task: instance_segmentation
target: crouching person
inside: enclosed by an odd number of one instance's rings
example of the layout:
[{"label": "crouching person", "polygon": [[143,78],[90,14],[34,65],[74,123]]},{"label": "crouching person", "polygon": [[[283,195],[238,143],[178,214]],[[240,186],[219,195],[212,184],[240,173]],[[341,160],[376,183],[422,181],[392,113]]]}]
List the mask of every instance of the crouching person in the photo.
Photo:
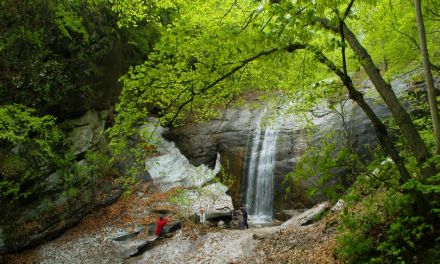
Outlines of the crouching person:
[{"label": "crouching person", "polygon": [[165,235],[165,231],[164,228],[165,224],[169,221],[169,218],[165,217],[162,214],[159,218],[159,219],[156,224],[155,236],[156,235],[158,237],[163,237]]}]

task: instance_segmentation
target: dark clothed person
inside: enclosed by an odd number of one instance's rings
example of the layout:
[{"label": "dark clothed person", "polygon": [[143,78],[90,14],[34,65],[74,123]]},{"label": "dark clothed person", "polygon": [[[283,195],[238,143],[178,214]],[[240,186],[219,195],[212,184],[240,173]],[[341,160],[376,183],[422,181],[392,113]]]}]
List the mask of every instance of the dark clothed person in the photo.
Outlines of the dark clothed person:
[{"label": "dark clothed person", "polygon": [[248,214],[246,208],[243,206],[241,206],[240,211],[241,209],[243,219],[242,220],[241,226],[240,229],[244,229],[245,226],[248,230],[249,229],[248,222],[247,224]]}]

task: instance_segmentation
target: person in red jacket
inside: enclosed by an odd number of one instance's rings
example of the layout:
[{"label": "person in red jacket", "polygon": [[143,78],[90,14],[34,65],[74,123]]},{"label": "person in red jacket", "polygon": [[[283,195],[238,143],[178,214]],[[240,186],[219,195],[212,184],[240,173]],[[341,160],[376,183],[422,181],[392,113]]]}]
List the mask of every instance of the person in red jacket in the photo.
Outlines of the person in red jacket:
[{"label": "person in red jacket", "polygon": [[168,218],[161,215],[159,218],[159,220],[157,221],[155,233],[156,236],[161,237],[164,235],[164,228],[163,230],[164,225],[170,220]]}]

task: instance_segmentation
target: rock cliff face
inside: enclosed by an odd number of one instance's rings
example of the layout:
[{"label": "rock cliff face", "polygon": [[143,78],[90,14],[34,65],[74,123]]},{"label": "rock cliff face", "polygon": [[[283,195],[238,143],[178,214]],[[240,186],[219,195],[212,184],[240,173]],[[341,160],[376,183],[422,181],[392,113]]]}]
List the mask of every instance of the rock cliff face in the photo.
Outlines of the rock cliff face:
[{"label": "rock cliff face", "polygon": [[[63,231],[79,221],[96,206],[109,204],[117,199],[121,193],[121,188],[117,186],[112,179],[99,179],[93,184],[87,184],[76,191],[80,194],[74,198],[67,198],[65,194],[68,188],[63,181],[63,175],[57,171],[43,179],[39,179],[33,184],[32,189],[37,191],[38,196],[25,203],[12,206],[0,203],[0,255],[3,253],[19,251],[25,248],[37,245],[59,235]],[[83,76],[78,86],[91,87],[87,92],[74,90],[68,92],[59,103],[53,105],[48,104],[38,109],[41,113],[55,115],[58,120],[64,122],[60,126],[66,133],[73,146],[73,152],[78,165],[82,165],[85,152],[98,146],[102,138],[107,121],[111,120],[112,109],[120,94],[122,86],[118,81],[120,76],[126,72],[129,66],[138,60],[143,61],[142,54],[138,54],[122,39],[121,39],[113,43],[107,54],[103,55],[97,66],[96,73],[92,76]],[[131,166],[132,159],[128,157],[125,163],[118,164],[119,170],[124,171]],[[147,173],[143,179],[148,180]]]},{"label": "rock cliff face", "polygon": [[[69,187],[65,182],[65,176],[60,171],[55,171],[50,175],[35,182],[31,189],[38,195],[25,203],[12,206],[4,205],[0,206],[2,216],[0,220],[0,252],[16,252],[28,247],[34,246],[58,236],[62,232],[79,221],[95,207],[112,203],[121,195],[122,191],[114,182],[112,177],[97,178],[82,185],[76,190],[77,195],[69,195]],[[77,166],[82,166],[85,162],[83,155],[86,151],[96,148],[102,139],[109,110],[96,111],[91,109],[77,119],[66,120],[61,126],[65,131],[73,145],[73,150],[77,160]],[[79,177],[77,174],[72,177]]]},{"label": "rock cliff face", "polygon": [[[195,165],[206,164],[212,167],[215,163],[217,152],[221,155],[222,166],[235,178],[235,182],[229,191],[237,207],[239,201],[243,201],[245,197],[247,177],[251,152],[250,145],[254,132],[257,128],[255,120],[264,107],[258,108],[245,107],[227,110],[224,120],[216,120],[205,123],[189,125],[170,131],[164,136],[168,139],[174,141],[184,155]],[[276,213],[285,208],[297,208],[308,207],[320,199],[310,200],[306,195],[305,190],[316,178],[303,183],[301,187],[293,191],[293,198],[285,200],[285,194],[282,182],[286,174],[294,170],[296,163],[309,144],[318,144],[327,131],[343,129],[341,117],[324,107],[318,111],[323,114],[314,118],[313,122],[317,128],[312,137],[306,133],[306,129],[299,116],[287,115],[283,120],[277,137],[274,173],[274,208]],[[352,135],[352,141],[357,152],[365,159],[369,158],[367,147],[374,147],[377,143],[373,128],[360,108],[347,102],[346,112],[347,126]],[[382,104],[370,101],[376,112],[381,118],[389,114]]]}]

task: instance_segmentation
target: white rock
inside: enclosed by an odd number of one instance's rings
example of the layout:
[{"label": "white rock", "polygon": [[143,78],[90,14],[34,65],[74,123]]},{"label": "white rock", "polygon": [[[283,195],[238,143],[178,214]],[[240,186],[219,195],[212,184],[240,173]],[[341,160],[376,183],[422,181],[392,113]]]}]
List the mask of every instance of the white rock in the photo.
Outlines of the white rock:
[{"label": "white rock", "polygon": [[341,199],[340,198],[337,202],[331,209],[332,212],[337,212],[342,210],[345,206],[345,202]]},{"label": "white rock", "polygon": [[281,225],[282,227],[293,226],[301,226],[306,223],[310,221],[315,217],[327,209],[331,207],[329,202],[324,202],[314,206],[314,207],[308,210],[307,210],[301,214],[294,217],[285,222]]}]

